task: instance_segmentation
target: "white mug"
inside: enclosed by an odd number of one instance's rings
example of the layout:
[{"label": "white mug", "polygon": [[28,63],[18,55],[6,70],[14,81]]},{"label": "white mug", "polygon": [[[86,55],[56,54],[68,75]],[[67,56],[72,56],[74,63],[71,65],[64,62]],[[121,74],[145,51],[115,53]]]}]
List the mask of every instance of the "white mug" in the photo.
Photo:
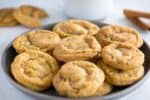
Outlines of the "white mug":
[{"label": "white mug", "polygon": [[111,14],[113,6],[112,0],[62,0],[64,5],[63,4],[64,13],[68,16],[74,18],[85,19],[90,20],[94,20],[103,19]]}]

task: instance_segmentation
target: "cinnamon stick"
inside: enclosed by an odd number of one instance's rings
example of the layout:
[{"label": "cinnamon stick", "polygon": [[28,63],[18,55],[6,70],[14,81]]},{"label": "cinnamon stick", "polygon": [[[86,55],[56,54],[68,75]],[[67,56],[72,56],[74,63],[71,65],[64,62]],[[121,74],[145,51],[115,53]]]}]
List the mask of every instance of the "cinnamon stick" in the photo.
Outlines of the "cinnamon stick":
[{"label": "cinnamon stick", "polygon": [[128,9],[124,9],[124,14],[131,17],[139,17],[150,18],[150,12],[146,12],[134,10]]},{"label": "cinnamon stick", "polygon": [[145,30],[150,30],[150,24],[147,24],[143,22],[137,17],[133,17],[125,16],[135,24]]},{"label": "cinnamon stick", "polygon": [[139,11],[127,9],[124,10],[124,15],[135,24],[145,30],[150,30],[150,22],[149,24],[144,22],[138,18],[142,17],[145,18],[149,18],[150,20],[150,13]]}]

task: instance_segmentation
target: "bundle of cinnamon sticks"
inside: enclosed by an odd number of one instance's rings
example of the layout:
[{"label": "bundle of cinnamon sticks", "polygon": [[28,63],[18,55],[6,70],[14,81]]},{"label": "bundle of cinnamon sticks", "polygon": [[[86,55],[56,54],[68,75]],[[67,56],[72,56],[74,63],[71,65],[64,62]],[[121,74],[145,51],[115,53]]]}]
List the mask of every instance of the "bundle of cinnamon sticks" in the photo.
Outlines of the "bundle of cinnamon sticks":
[{"label": "bundle of cinnamon sticks", "polygon": [[150,20],[150,12],[148,13],[149,12],[136,11],[138,10],[125,9],[124,12],[124,14],[127,18],[140,27],[145,30],[150,30],[150,23],[147,23],[141,20],[140,18],[145,18]]}]

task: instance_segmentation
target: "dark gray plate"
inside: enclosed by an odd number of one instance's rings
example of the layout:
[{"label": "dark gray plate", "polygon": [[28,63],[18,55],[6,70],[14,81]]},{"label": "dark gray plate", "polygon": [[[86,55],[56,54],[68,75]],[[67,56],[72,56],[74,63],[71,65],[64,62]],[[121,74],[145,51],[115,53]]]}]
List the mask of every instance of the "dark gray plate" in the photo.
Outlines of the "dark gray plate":
[{"label": "dark gray plate", "polygon": [[[27,94],[28,95],[33,96],[31,97],[38,98],[40,100],[73,100],[75,99],[66,97],[59,96],[57,92],[56,92],[54,88],[49,89],[43,92],[35,92],[29,89],[24,87],[16,82],[12,76],[10,70],[10,65],[14,58],[17,54],[12,46],[12,41],[6,48],[3,52],[2,61],[2,68],[9,82],[18,89]],[[145,60],[144,65],[145,73],[143,78],[137,82],[132,85],[123,87],[114,87],[113,91],[109,94],[105,96],[86,97],[84,98],[77,98],[74,100],[111,100],[115,100],[121,97],[126,95],[135,90],[149,77],[150,77],[150,48],[145,41],[143,45],[140,49],[144,52],[145,56]],[[33,30],[44,29],[50,29],[52,28],[54,24],[49,24],[51,25],[47,25],[40,28],[35,29]],[[107,24],[95,23],[98,24],[99,26],[103,26]]]}]

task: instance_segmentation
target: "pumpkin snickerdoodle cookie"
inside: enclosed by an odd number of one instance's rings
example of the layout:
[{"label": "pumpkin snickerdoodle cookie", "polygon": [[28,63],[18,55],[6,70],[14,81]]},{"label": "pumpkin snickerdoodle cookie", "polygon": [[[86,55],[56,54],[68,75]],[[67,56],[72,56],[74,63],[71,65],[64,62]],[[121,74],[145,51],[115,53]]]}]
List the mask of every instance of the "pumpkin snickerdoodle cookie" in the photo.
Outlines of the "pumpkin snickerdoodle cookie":
[{"label": "pumpkin snickerdoodle cookie", "polygon": [[96,36],[98,40],[101,44],[103,46],[109,45],[110,44],[114,42],[118,42],[125,43],[129,44],[138,48],[142,46],[143,42],[143,41],[138,31],[132,28],[126,26],[114,25],[110,25],[102,27]]},{"label": "pumpkin snickerdoodle cookie", "polygon": [[52,80],[54,76],[58,70],[58,65],[56,60],[51,56],[43,52],[39,51],[36,51],[30,50],[16,56],[14,60],[11,65],[11,72],[16,81],[28,88],[35,91],[42,91],[49,88],[52,84]]},{"label": "pumpkin snickerdoodle cookie", "polygon": [[107,94],[111,92],[113,88],[113,86],[109,83],[104,81],[102,85],[99,86],[97,90],[93,96],[102,96]]},{"label": "pumpkin snickerdoodle cookie", "polygon": [[59,36],[55,33],[51,31],[45,30],[33,30],[35,31],[31,31],[27,33],[16,38],[13,43],[13,46],[18,53],[24,52],[25,51],[29,49],[34,50],[40,50],[45,52],[50,51],[54,48],[54,45],[58,43],[60,40]]},{"label": "pumpkin snickerdoodle cookie", "polygon": [[43,10],[39,8],[28,5],[23,5],[18,8],[16,9],[15,10],[13,14],[14,18],[20,23],[28,27],[32,27],[33,28],[38,27],[42,25],[41,20],[40,22],[39,18],[43,18],[48,16],[46,12]]},{"label": "pumpkin snickerdoodle cookie", "polygon": [[75,35],[94,35],[99,31],[99,27],[96,25],[87,21],[83,20],[72,19],[70,20],[64,21],[59,23],[54,26],[53,31],[57,32],[61,37],[65,37]]},{"label": "pumpkin snickerdoodle cookie", "polygon": [[0,26],[14,26],[18,24],[18,23],[14,17],[13,16],[14,8],[2,8],[4,9],[0,9]]},{"label": "pumpkin snickerdoodle cookie", "polygon": [[43,9],[29,5],[21,5],[20,7],[20,11],[21,10],[23,14],[28,15],[32,16],[30,17],[39,18],[43,18],[48,17],[48,15]]},{"label": "pumpkin snickerdoodle cookie", "polygon": [[101,55],[104,62],[109,65],[115,68],[123,70],[127,70],[138,67],[142,66],[142,65],[144,62],[144,53],[137,48],[130,45],[119,43],[114,43],[112,44],[111,44],[107,46],[105,46],[102,50]]},{"label": "pumpkin snickerdoodle cookie", "polygon": [[139,67],[132,69],[124,71],[125,70],[119,70],[114,68],[107,64],[106,64],[101,60],[100,59],[97,63],[98,66],[105,72],[106,80],[113,85],[118,86],[123,86],[130,85],[134,83],[140,79],[141,79],[144,74],[144,67],[142,65]]},{"label": "pumpkin snickerdoodle cookie", "polygon": [[95,56],[101,51],[101,47],[98,42],[93,36],[87,35],[83,35],[81,36],[73,36],[65,38],[58,44],[55,47],[53,51],[53,54],[58,60],[66,62],[68,61],[77,60],[86,60],[91,58]]},{"label": "pumpkin snickerdoodle cookie", "polygon": [[31,16],[25,15],[23,14],[20,9],[16,9],[13,14],[14,18],[21,24],[28,27],[32,27],[33,28],[42,26],[42,25],[41,21],[37,18],[29,17]]},{"label": "pumpkin snickerdoodle cookie", "polygon": [[94,95],[99,86],[103,84],[105,76],[103,71],[100,69],[94,64],[90,62],[86,61],[70,61],[72,62],[68,62],[62,66],[60,70],[58,71],[56,75],[53,79],[53,84],[56,90],[59,94],[63,96],[74,97],[85,97]]}]

